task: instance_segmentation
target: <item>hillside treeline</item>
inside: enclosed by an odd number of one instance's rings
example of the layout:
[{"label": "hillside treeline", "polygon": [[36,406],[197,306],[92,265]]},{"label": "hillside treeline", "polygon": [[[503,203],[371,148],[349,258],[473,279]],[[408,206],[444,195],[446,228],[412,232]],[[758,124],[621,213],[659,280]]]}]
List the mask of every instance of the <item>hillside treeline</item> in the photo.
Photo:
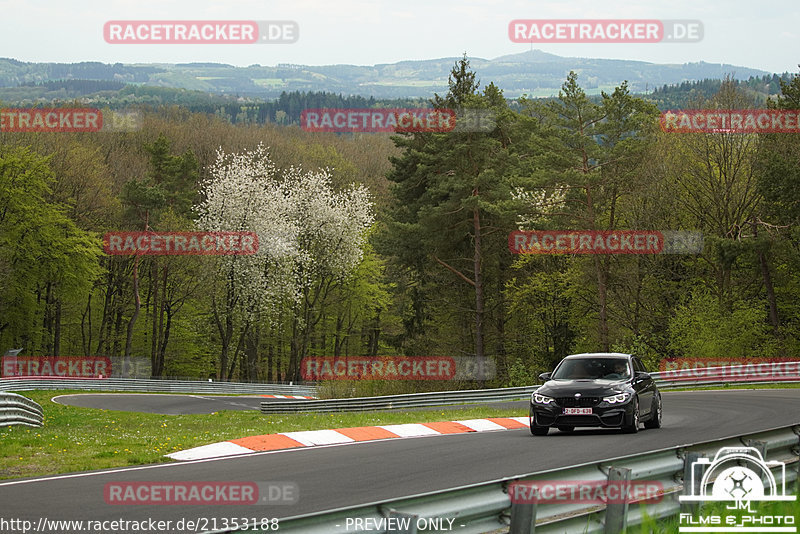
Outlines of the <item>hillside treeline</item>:
[{"label": "hillside treeline", "polygon": [[[800,277],[797,220],[800,215],[800,138],[792,134],[666,134],[658,126],[659,109],[651,102],[631,95],[624,83],[598,100],[586,96],[576,75],[570,74],[557,99],[519,101],[512,109],[494,83],[482,85],[464,59],[451,72],[449,93],[433,98],[435,107],[488,109],[495,114],[497,126],[490,132],[334,135],[305,133],[295,126],[241,124],[175,107],[148,112],[140,131],[124,133],[50,134],[0,133],[0,351],[21,347],[26,355],[101,355],[147,362],[153,375],[252,380],[299,380],[298,362],[305,356],[386,355],[482,356],[497,363],[496,384],[524,384],[568,353],[603,350],[634,351],[653,366],[663,357],[713,358],[798,356]],[[210,184],[226,173],[214,170],[220,149],[226,154],[259,154],[276,167],[274,173],[231,160],[227,194],[233,203],[254,183],[291,184],[308,198],[340,198],[356,184],[366,187],[375,223],[362,231],[357,263],[345,268],[330,259],[340,252],[311,230],[315,218],[290,209],[301,262],[280,265],[304,281],[290,297],[277,291],[269,306],[240,305],[237,295],[271,293],[270,276],[226,276],[222,258],[205,256],[106,256],[100,238],[108,231],[171,231],[210,228],[201,207],[210,205]],[[508,233],[516,229],[624,229],[700,231],[705,236],[702,253],[675,255],[512,255],[508,248]],[[765,105],[727,79],[712,96],[692,100],[691,107],[739,109]],[[286,230],[255,208],[236,213],[263,222],[260,244],[277,242]],[[794,77],[767,106],[800,109],[800,78]],[[314,173],[329,168],[329,178],[303,181],[297,173]],[[331,214],[348,204],[331,201]]]}]

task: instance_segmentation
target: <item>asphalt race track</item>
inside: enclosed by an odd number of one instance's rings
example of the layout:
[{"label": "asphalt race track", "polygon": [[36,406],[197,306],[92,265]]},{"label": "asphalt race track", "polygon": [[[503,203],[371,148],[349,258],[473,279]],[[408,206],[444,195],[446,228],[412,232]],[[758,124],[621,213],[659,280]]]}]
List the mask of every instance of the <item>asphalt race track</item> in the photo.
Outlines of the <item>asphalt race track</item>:
[{"label": "asphalt race track", "polygon": [[224,410],[260,410],[260,403],[265,401],[278,402],[292,399],[285,399],[267,398],[259,396],[225,396],[169,394],[146,394],[90,393],[65,395],[54,397],[54,402],[72,406],[112,410],[161,414],[168,415],[191,414],[208,414]]},{"label": "asphalt race track", "polygon": [[[5,515],[37,522],[42,516],[51,519],[189,519],[201,517],[287,517],[351,505],[356,505],[473,483],[678,445],[760,431],[800,422],[800,389],[779,390],[664,392],[664,428],[627,435],[611,430],[578,430],[570,434],[553,431],[546,437],[533,437],[527,429],[390,440],[259,453],[220,459],[127,468],[20,480],[0,481],[0,499]],[[299,487],[299,501],[294,505],[250,506],[127,506],[106,504],[103,497],[104,484],[133,481],[291,481]]]}]

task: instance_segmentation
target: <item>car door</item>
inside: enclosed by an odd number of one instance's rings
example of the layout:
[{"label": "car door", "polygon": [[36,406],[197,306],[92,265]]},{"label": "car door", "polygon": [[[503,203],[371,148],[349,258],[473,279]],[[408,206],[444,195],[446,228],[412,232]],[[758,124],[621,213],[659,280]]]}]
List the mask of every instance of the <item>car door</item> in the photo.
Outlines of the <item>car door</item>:
[{"label": "car door", "polygon": [[[638,379],[634,377],[633,386],[639,396],[640,415],[648,415],[650,414],[656,389],[655,383],[652,378],[648,378]],[[644,366],[638,358],[634,357],[632,359],[633,368],[635,372],[647,372]]]}]

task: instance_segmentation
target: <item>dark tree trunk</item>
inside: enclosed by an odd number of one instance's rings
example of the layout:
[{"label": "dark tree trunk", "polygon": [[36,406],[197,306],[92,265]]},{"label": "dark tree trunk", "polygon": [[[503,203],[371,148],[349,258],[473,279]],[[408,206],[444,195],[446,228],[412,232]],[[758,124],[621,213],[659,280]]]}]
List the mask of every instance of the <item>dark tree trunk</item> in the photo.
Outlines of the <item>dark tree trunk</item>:
[{"label": "dark tree trunk", "polygon": [[[778,338],[780,325],[776,298],[770,270],[765,250],[759,246],[758,251],[758,256],[760,268],[767,296],[769,311],[769,319],[772,326],[774,335]],[[758,228],[757,223],[753,222],[754,236],[758,237]]]},{"label": "dark tree trunk", "polygon": [[152,372],[153,376],[157,376],[159,377],[164,375],[165,367],[165,355],[167,346],[169,339],[171,328],[172,315],[171,306],[167,306],[166,311],[166,323],[163,336],[161,343],[158,361],[158,375],[154,369]]},{"label": "dark tree trunk", "polygon": [[607,262],[600,259],[598,255],[595,255],[595,265],[597,272],[598,294],[599,322],[599,334],[601,351],[608,352],[609,348],[608,321],[607,314],[607,285],[608,279]]},{"label": "dark tree trunk", "polygon": [[[231,381],[234,375],[235,369],[241,353],[244,342],[249,330],[249,321],[243,329],[240,334],[235,351],[231,359],[231,363],[230,368],[227,373],[226,380]],[[242,367],[245,368],[244,364]]]},{"label": "dark tree trunk", "polygon": [[111,326],[113,315],[114,280],[113,271],[116,266],[109,257],[107,260],[108,274],[106,284],[101,323],[98,333],[98,341],[96,354],[101,355],[108,352],[109,348],[108,340],[110,339]]},{"label": "dark tree trunk", "polygon": [[294,380],[295,373],[298,369],[299,341],[299,336],[298,332],[299,328],[297,316],[295,313],[292,318],[292,331],[290,343],[290,350],[287,376],[290,380]]},{"label": "dark tree trunk", "polygon": [[159,289],[158,264],[156,258],[153,258],[150,269],[150,273],[152,300],[151,315],[152,321],[151,336],[151,353],[150,357],[151,363],[151,375],[155,373],[156,361],[158,357],[159,349],[159,337],[160,331],[158,323],[159,297]]},{"label": "dark tree trunk", "polygon": [[344,319],[340,311],[337,313],[336,324],[336,328],[334,342],[334,349],[333,354],[335,358],[341,356],[341,352],[343,343],[343,339],[341,334],[344,321]]},{"label": "dark tree trunk", "polygon": [[377,356],[378,352],[380,332],[381,332],[380,325],[380,308],[376,308],[371,324],[367,356]]},{"label": "dark tree trunk", "polygon": [[[476,207],[473,211],[474,245],[474,253],[473,264],[476,308],[475,315],[475,349],[476,363],[478,367],[478,373],[477,380],[484,381],[486,376],[484,374],[485,364],[483,330],[484,308],[484,292],[481,261],[481,224],[479,211]],[[477,195],[477,190],[472,194]]]},{"label": "dark tree trunk", "polygon": [[267,382],[273,382],[274,379],[273,370],[274,344],[272,340],[270,340],[267,350],[267,369],[266,378]]},{"label": "dark tree trunk", "polygon": [[256,326],[247,337],[246,342],[246,347],[245,351],[247,363],[246,370],[246,377],[248,380],[255,381],[259,379],[259,348],[261,336],[260,335],[260,326]]},{"label": "dark tree trunk", "polygon": [[139,257],[137,255],[134,260],[133,282],[134,302],[135,306],[134,311],[128,323],[127,328],[125,350],[123,362],[122,376],[128,378],[130,371],[130,359],[132,348],[132,341],[135,324],[139,315],[141,307],[141,303],[139,291],[138,264]]},{"label": "dark tree trunk", "polygon": [[[115,317],[113,337],[112,356],[117,357],[120,355],[121,351],[120,345],[123,326],[123,311],[117,301],[115,308]],[[109,323],[109,336],[111,339],[111,323]]]},{"label": "dark tree trunk", "polygon": [[42,337],[43,339],[41,344],[44,355],[53,355],[53,325],[52,294],[52,283],[48,282],[46,286],[43,319],[42,325],[43,329]]},{"label": "dark tree trunk", "polygon": [[167,289],[168,269],[166,265],[162,268],[163,273],[162,278],[161,302],[159,310],[159,316],[158,335],[160,348],[157,360],[158,374],[153,376],[162,376],[164,369],[166,348],[168,341],[169,329],[171,322],[171,312],[165,330],[164,322],[167,306],[171,307],[168,302],[167,295]]},{"label": "dark tree trunk", "polygon": [[60,356],[61,348],[60,349],[61,337],[62,304],[60,298],[55,299],[54,331],[53,338],[53,356]]},{"label": "dark tree trunk", "polygon": [[[92,337],[91,304],[92,294],[90,291],[87,301],[87,305],[82,315],[81,322],[82,350],[84,356],[90,356]],[[88,317],[88,336],[86,325],[87,319]]]}]

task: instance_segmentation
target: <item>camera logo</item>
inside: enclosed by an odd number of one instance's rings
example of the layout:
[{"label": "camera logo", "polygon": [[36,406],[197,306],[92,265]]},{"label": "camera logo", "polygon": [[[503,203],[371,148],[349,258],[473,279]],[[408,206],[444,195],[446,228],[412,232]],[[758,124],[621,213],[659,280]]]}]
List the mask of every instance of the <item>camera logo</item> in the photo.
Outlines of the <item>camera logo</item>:
[{"label": "camera logo", "polygon": [[[726,506],[727,510],[739,510],[745,513],[739,517],[730,514],[716,515],[703,515],[696,517],[689,513],[681,513],[679,532],[721,532],[721,525],[725,526],[725,532],[797,532],[793,516],[771,515],[758,514],[752,507],[752,501],[796,501],[796,496],[786,494],[786,467],[783,461],[765,461],[759,450],[753,447],[723,447],[716,454],[713,460],[700,458],[691,464],[691,480],[683,482],[689,487],[689,494],[678,497],[680,502],[715,501],[734,501],[734,506]],[[779,473],[777,477],[773,470]]]},{"label": "camera logo", "polygon": [[781,471],[781,481],[785,481],[785,463],[778,461],[765,461],[758,450],[752,447],[724,447],[717,452],[713,461],[707,458],[701,458],[692,464],[692,488],[697,476],[701,477],[699,495],[680,496],[680,501],[794,501],[796,496],[786,496],[785,483],[781,483],[780,493],[778,489],[778,483],[770,468],[779,467]]}]

